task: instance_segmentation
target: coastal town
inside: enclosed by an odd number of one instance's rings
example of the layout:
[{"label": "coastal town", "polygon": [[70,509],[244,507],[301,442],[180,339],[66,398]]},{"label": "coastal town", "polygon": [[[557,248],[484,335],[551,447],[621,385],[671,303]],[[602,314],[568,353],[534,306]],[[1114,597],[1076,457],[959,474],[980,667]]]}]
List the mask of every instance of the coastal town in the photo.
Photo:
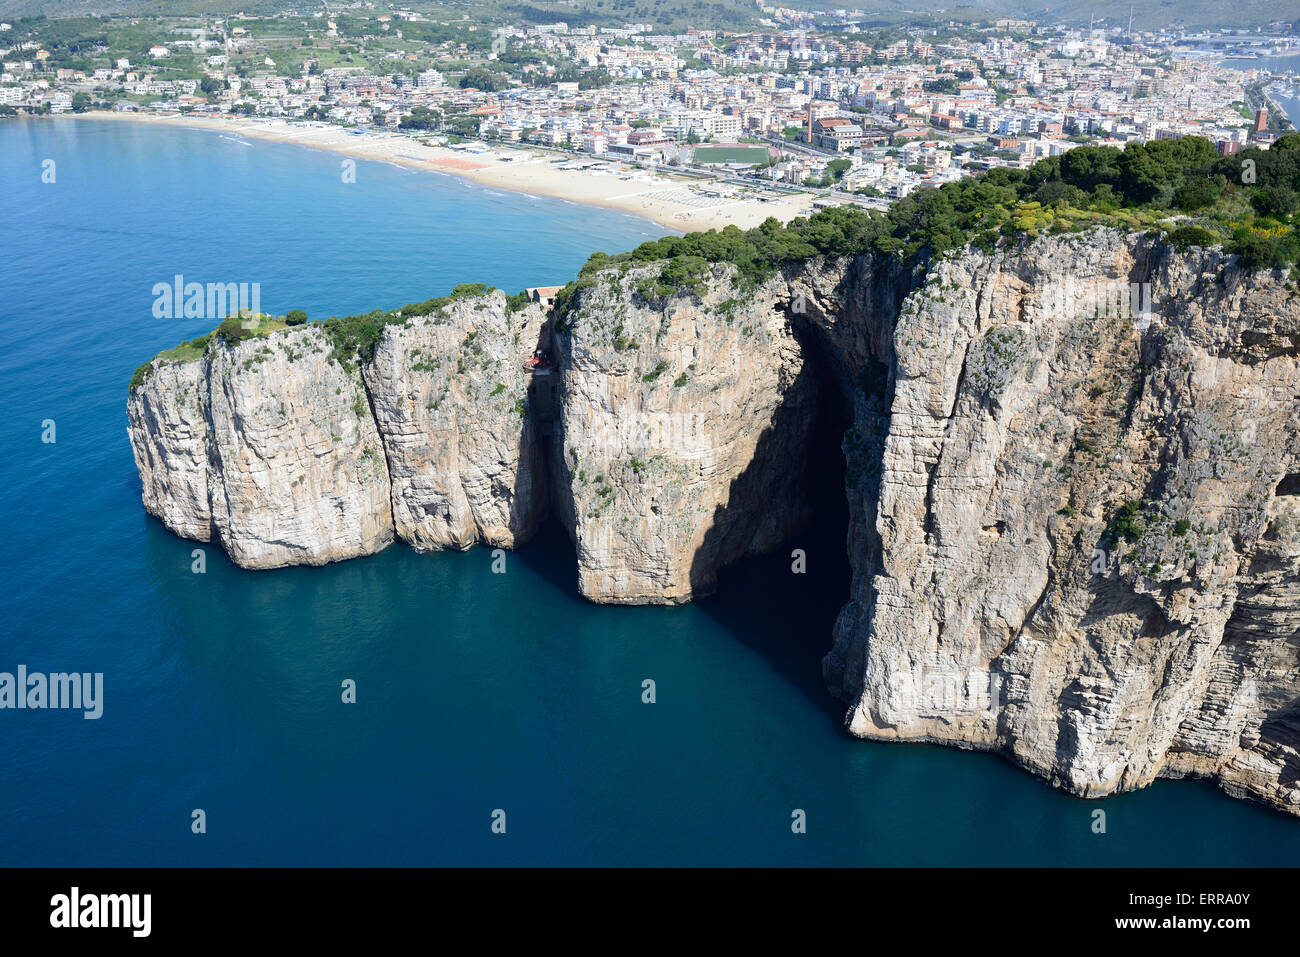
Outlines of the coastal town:
[{"label": "coastal town", "polygon": [[873,32],[857,26],[860,10],[811,14],[763,6],[763,30],[659,32],[650,24],[576,27],[563,22],[518,26],[428,20],[419,12],[354,4],[346,12],[165,20],[31,20],[0,24],[0,114],[108,113],[230,128],[251,136],[311,143],[352,155],[432,168],[507,188],[590,200],[593,176],[606,180],[595,199],[688,231],[737,220],[744,225],[843,202],[881,208],[920,187],[939,185],[998,166],[1023,168],[1083,144],[1115,145],[1194,135],[1207,137],[1222,154],[1268,144],[1292,127],[1282,101],[1297,96],[1296,75],[1266,70],[1269,59],[1300,53],[1289,24],[1250,34],[1137,31],[1118,23],[1063,29],[1023,20],[943,21]]}]

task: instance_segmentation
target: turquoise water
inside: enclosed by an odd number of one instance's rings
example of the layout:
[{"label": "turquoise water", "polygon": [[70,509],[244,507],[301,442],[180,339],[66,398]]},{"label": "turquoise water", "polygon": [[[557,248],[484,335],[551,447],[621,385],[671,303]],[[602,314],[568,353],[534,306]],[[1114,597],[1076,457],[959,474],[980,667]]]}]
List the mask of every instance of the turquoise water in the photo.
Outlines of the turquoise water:
[{"label": "turquoise water", "polygon": [[[0,122],[0,479],[6,492],[0,540],[0,670],[104,672],[104,717],[93,722],[67,711],[0,710],[0,864],[91,865],[122,864],[1293,864],[1300,856],[1300,822],[1226,797],[1204,783],[1160,782],[1145,791],[1091,804],[1062,795],[996,757],[938,748],[857,742],[840,731],[840,709],[822,690],[819,662],[846,585],[843,508],[834,494],[804,546],[810,573],[793,577],[784,558],[747,562],[724,577],[719,596],[679,609],[594,607],[577,596],[572,548],[554,526],[509,559],[507,575],[491,575],[488,551],[419,556],[400,544],[375,557],[318,569],[243,572],[209,548],[205,576],[190,573],[192,548],[144,514],[125,430],[126,381],[143,358],[212,324],[151,317],[151,286],[179,272],[197,281],[260,281],[264,309],[304,308],[315,317],[430,298],[465,280],[516,288],[564,281],[593,249],[623,250],[659,231],[643,220],[552,201],[491,193],[458,180],[361,161],[355,185],[341,184],[338,157],[291,146],[240,143],[213,133],[104,122]],[[207,834],[190,833],[192,809],[206,811]],[[341,704],[340,683],[357,681],[357,704]],[[507,834],[490,833],[493,810],[506,810]],[[1107,811],[1107,834],[1092,834],[1092,810]],[[791,833],[792,810],[807,812],[807,834]],[[641,703],[644,678],[656,681],[657,703]],[[41,444],[44,419],[56,421],[57,443]],[[42,160],[55,159],[56,183],[41,183]]]}]

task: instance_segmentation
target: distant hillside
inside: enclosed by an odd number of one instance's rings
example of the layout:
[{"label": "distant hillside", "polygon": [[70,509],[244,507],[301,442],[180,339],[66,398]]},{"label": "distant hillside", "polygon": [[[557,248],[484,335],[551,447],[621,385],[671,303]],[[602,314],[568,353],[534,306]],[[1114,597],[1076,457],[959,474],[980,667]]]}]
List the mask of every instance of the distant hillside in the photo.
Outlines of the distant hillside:
[{"label": "distant hillside", "polygon": [[295,3],[284,0],[249,0],[243,3],[236,0],[0,0],[0,16],[16,18],[42,15],[52,17],[121,15],[144,16],[166,16],[208,14],[222,15],[241,11],[252,14],[268,14],[287,9],[309,13],[324,9],[320,2]]},{"label": "distant hillside", "polygon": [[[1263,26],[1275,21],[1286,21],[1300,28],[1300,6],[1293,0],[1240,0],[1229,5],[1211,0],[1136,0],[1132,4],[1134,28],[1153,29],[1163,27],[1201,29],[1206,27],[1239,28]],[[1127,26],[1130,9],[1129,0],[1048,0],[1043,6],[1019,4],[1005,0],[993,0],[1002,10],[1016,5],[1031,12],[1026,15],[1052,22],[1088,23],[1091,17],[1106,18],[1107,25]]]},{"label": "distant hillside", "polygon": [[[646,22],[681,29],[688,25],[704,28],[742,28],[757,25],[762,13],[752,0],[481,0],[474,2],[410,0],[401,4],[404,9],[427,10],[438,19],[446,19],[449,12],[463,6],[467,14],[484,13],[493,18],[529,22],[564,20],[574,25]],[[892,23],[938,15],[966,20],[987,16],[1017,17],[1052,23],[1087,23],[1092,16],[1111,25],[1128,25],[1130,10],[1129,0],[1048,0],[1043,4],[1018,0],[875,0],[862,6],[867,22]],[[265,14],[286,10],[309,15],[327,8],[320,0],[0,0],[0,17],[44,15],[52,17],[125,14],[145,16],[246,13]],[[1240,0],[1229,7],[1216,0],[1136,0],[1131,5],[1134,28],[1180,27],[1198,29],[1209,27],[1254,27],[1284,20],[1300,30],[1300,12],[1294,0]],[[780,0],[779,6],[806,10],[843,8],[830,0]],[[375,3],[375,14],[387,5]]]}]

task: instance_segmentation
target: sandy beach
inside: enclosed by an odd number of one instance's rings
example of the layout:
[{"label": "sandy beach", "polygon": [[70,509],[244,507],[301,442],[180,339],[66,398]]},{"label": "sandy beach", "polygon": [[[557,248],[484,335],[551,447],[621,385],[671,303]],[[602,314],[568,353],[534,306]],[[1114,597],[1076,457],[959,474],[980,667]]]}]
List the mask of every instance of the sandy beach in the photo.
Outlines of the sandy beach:
[{"label": "sandy beach", "polygon": [[64,114],[53,119],[85,119],[156,124],[215,130],[249,138],[302,145],[361,159],[374,160],[466,178],[488,187],[615,209],[638,215],[680,232],[720,229],[730,224],[749,229],[771,216],[783,222],[810,211],[811,194],[779,195],[765,190],[766,202],[751,190],[733,190],[733,195],[716,195],[732,188],[719,183],[708,192],[699,188],[708,181],[658,170],[652,171],[618,162],[521,146],[492,146],[483,153],[424,145],[415,137],[390,132],[359,132],[328,124],[259,118],[234,119],[139,113],[92,112],[83,114]]}]

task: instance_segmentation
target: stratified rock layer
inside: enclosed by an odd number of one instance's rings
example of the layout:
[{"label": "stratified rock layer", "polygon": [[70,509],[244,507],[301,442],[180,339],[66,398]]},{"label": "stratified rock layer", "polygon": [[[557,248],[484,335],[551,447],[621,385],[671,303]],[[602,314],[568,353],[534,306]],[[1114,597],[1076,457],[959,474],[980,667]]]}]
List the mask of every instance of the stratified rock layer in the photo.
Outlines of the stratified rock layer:
[{"label": "stratified rock layer", "polygon": [[229,344],[215,336],[200,360],[155,360],[152,374],[131,391],[128,407],[129,433],[142,482],[144,506],[180,535],[219,543],[237,565],[259,569],[335,561],[379,552],[398,536],[419,548],[466,548],[477,542],[510,546],[533,531],[546,505],[538,445],[526,411],[527,385],[521,364],[524,336],[537,337],[542,318],[539,308],[508,316],[503,295],[497,293],[451,302],[429,315],[408,317],[385,325],[370,362],[341,361],[319,325],[284,328]]},{"label": "stratified rock layer", "polygon": [[[1296,523],[1300,317],[1293,288],[1276,275],[1247,276],[1219,252],[1196,249],[1183,256],[1130,236],[1100,231],[1085,236],[1034,242],[1009,253],[970,254],[940,262],[906,301],[893,327],[888,427],[880,444],[876,507],[852,516],[858,539],[869,525],[879,547],[855,550],[855,592],[840,618],[826,667],[829,683],[852,703],[847,726],[862,737],[932,741],[998,750],[1074,794],[1096,796],[1143,786],[1157,776],[1215,775],[1225,788],[1300,813],[1298,710],[1300,682],[1295,596],[1300,545]],[[845,445],[869,445],[878,438],[879,424],[859,421]]]},{"label": "stratified rock layer", "polygon": [[373,553],[387,546],[393,537],[387,473],[382,446],[360,382],[330,357],[330,345],[318,327],[299,327],[262,339],[245,340],[231,347],[218,339],[208,352],[209,494],[214,535],[235,562],[248,568],[270,568],[293,564],[318,564]]},{"label": "stratified rock layer", "polygon": [[212,525],[209,492],[207,397],[207,361],[163,362],[155,360],[155,369],[146,385],[133,389],[128,403],[128,431],[142,488],[142,497],[146,510],[160,519],[171,531],[183,537],[205,542],[210,540]]}]

